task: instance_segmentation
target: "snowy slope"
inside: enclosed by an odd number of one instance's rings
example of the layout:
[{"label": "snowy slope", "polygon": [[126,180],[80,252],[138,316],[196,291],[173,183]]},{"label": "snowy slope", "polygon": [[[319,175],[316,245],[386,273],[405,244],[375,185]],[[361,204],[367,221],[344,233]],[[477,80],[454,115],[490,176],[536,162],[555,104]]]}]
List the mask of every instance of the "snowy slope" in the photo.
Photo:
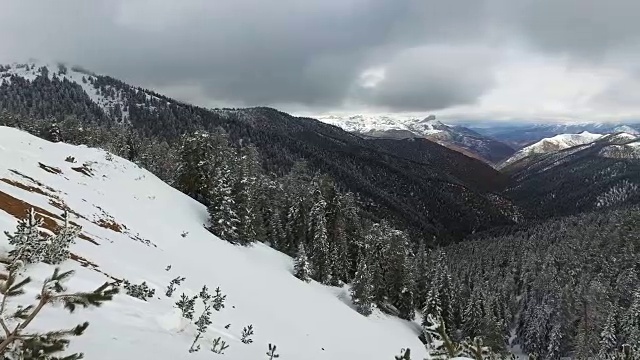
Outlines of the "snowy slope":
[{"label": "snowy slope", "polygon": [[461,126],[448,125],[438,121],[433,114],[423,119],[392,116],[368,116],[356,115],[348,117],[331,116],[319,117],[320,121],[343,128],[343,130],[371,137],[399,139],[416,138],[423,137],[471,157],[477,158],[491,164],[497,163],[513,154],[514,150],[508,146],[493,139]]},{"label": "snowy slope", "polygon": [[90,98],[94,102],[108,114],[114,116],[112,110],[118,105],[121,109],[121,118],[116,120],[128,121],[128,114],[126,104],[122,95],[118,90],[112,87],[106,86],[106,91],[114,92],[108,96],[99,91],[92,83],[96,79],[96,75],[80,67],[37,61],[34,60],[27,63],[14,63],[4,66],[0,66],[0,84],[4,81],[9,82],[11,76],[18,76],[30,81],[33,81],[37,76],[41,75],[41,68],[47,68],[50,80],[54,75],[61,81],[66,80],[78,84]]},{"label": "snowy slope", "polygon": [[321,121],[341,128],[346,131],[367,135],[373,135],[390,131],[401,131],[409,133],[415,136],[425,136],[435,134],[445,130],[446,126],[439,121],[435,120],[435,116],[432,115],[424,119],[419,119],[410,117],[390,116],[367,116],[363,115],[341,116],[329,115],[316,118]]},{"label": "snowy slope", "polygon": [[[223,358],[230,360],[263,359],[269,343],[276,343],[281,360],[391,359],[403,348],[410,347],[416,360],[427,356],[417,336],[419,331],[417,324],[376,313],[367,318],[351,309],[347,290],[302,282],[291,275],[292,259],[262,244],[247,248],[237,247],[219,239],[203,229],[208,215],[203,206],[165,184],[150,173],[125,160],[108,154],[102,150],[45,141],[12,128],[0,127],[0,232],[15,230],[16,219],[29,205],[48,218],[61,213],[62,203],[71,209],[73,221],[83,226],[82,238],[71,249],[75,259],[63,263],[63,269],[75,269],[77,273],[68,286],[76,290],[92,289],[112,277],[137,283],[145,281],[157,290],[156,297],[146,302],[121,294],[101,309],[79,311],[71,316],[59,309],[47,309],[32,326],[43,329],[88,320],[92,324],[82,337],[73,339],[71,350],[86,352],[87,359],[102,360],[142,358],[165,359],[210,359],[216,355],[208,350],[211,340],[219,336],[230,345]],[[192,355],[187,352],[195,333],[195,326],[182,319],[173,305],[181,293],[196,294],[204,284],[214,290],[218,285],[227,296],[226,307],[212,316],[213,322],[201,343],[203,350]],[[26,297],[34,297],[38,283],[52,271],[51,266],[40,264],[28,268],[28,273],[36,278]],[[170,299],[163,292],[170,280],[179,275],[187,278]],[[243,326],[254,324],[255,332],[252,344],[242,344],[239,339]],[[0,235],[0,252],[9,249],[5,237]],[[70,156],[75,158],[75,163],[64,161]]]},{"label": "snowy slope", "polygon": [[504,167],[515,162],[531,155],[548,153],[570,148],[576,146],[588,144],[601,138],[603,135],[599,134],[595,134],[584,131],[584,132],[577,134],[562,134],[547,138],[541,140],[518,151],[508,159],[501,164],[501,167]]}]

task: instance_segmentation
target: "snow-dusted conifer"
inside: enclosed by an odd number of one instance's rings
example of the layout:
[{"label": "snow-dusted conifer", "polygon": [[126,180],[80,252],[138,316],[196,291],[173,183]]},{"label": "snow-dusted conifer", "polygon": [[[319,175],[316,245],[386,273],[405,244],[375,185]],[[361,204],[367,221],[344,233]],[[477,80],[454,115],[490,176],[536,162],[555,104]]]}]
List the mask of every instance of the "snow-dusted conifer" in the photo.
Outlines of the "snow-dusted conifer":
[{"label": "snow-dusted conifer", "polygon": [[70,254],[70,246],[75,243],[75,240],[81,231],[80,227],[74,225],[69,222],[69,215],[66,210],[63,215],[63,225],[56,234],[49,236],[45,242],[45,245],[43,257],[43,262],[53,265],[59,264],[68,259]]},{"label": "snow-dusted conifer", "polygon": [[217,311],[219,311],[223,308],[225,307],[224,303],[226,299],[226,295],[223,295],[223,294],[218,286],[215,290],[215,296],[214,294],[211,301],[212,303],[212,308]]},{"label": "snow-dusted conifer", "polygon": [[197,296],[190,298],[185,294],[183,293],[180,298],[175,304],[177,308],[181,310],[183,317],[190,320],[193,320],[194,313],[195,303]]},{"label": "snow-dusted conifer", "polygon": [[196,325],[197,329],[197,333],[191,346],[189,350],[190,353],[200,351],[200,346],[197,342],[208,328],[211,323],[211,309],[212,305],[210,302],[212,295],[208,293],[208,289],[205,285],[201,291],[198,296],[202,301],[204,306],[203,310],[201,314],[194,324]]},{"label": "snow-dusted conifer", "polygon": [[313,278],[319,282],[324,284],[328,284],[330,277],[331,267],[330,258],[330,250],[328,240],[326,217],[326,202],[323,198],[319,188],[315,188],[313,197],[314,202],[309,214],[309,223],[308,230],[311,235],[312,239],[311,265]]},{"label": "snow-dusted conifer", "polygon": [[311,280],[310,275],[310,267],[309,262],[304,246],[304,244],[300,244],[298,252],[294,262],[294,276],[303,281],[308,282]]},{"label": "snow-dusted conifer", "polygon": [[251,337],[254,333],[252,324],[251,324],[246,327],[244,327],[241,336],[241,341],[245,344],[250,344],[254,341],[251,338]]},{"label": "snow-dusted conifer", "polygon": [[149,287],[145,281],[140,284],[131,284],[128,280],[124,280],[123,285],[126,294],[133,297],[146,301],[148,297],[149,298],[155,296],[155,289]]},{"label": "snow-dusted conifer", "polygon": [[0,338],[0,354],[5,360],[22,359],[60,359],[77,360],[83,357],[83,353],[77,353],[61,357],[56,357],[57,353],[65,351],[70,342],[69,337],[82,335],[90,323],[86,322],[69,329],[65,329],[41,332],[29,332],[25,330],[47,305],[62,304],[68,310],[72,312],[79,307],[97,307],[110,300],[118,293],[118,287],[107,282],[91,292],[83,292],[69,293],[64,283],[73,275],[73,271],[61,272],[59,268],[55,269],[50,277],[45,280],[37,297],[38,303],[26,306],[18,306],[15,312],[9,313],[5,305],[10,299],[17,298],[24,294],[24,286],[31,282],[31,278],[18,279],[18,274],[21,270],[22,259],[14,259],[7,269],[6,278],[0,281],[1,306],[0,311],[0,325],[4,330]]},{"label": "snow-dusted conifer", "polygon": [[364,254],[360,258],[354,281],[351,290],[352,299],[358,312],[363,315],[367,316],[371,314],[373,309],[373,295],[372,276]]},{"label": "snow-dusted conifer", "polygon": [[187,278],[179,276],[173,279],[172,279],[170,283],[167,287],[165,294],[167,297],[171,297],[174,292],[175,292],[176,288],[176,286],[181,284],[181,283]]},{"label": "snow-dusted conifer", "polygon": [[25,218],[18,220],[17,228],[14,234],[4,232],[8,239],[9,244],[14,246],[14,249],[10,251],[10,255],[15,259],[19,259],[27,263],[37,263],[42,261],[45,253],[46,243],[41,238],[39,228],[43,223],[42,218],[37,218],[34,208],[30,208]]}]

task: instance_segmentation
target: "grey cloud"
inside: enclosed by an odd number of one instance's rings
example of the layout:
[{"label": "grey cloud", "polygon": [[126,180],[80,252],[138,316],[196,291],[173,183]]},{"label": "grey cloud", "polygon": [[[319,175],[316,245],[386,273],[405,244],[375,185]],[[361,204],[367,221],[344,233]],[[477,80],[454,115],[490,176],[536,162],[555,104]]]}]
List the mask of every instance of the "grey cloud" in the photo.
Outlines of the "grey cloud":
[{"label": "grey cloud", "polygon": [[[206,105],[224,104],[257,105],[289,104],[293,107],[332,109],[354,98],[365,106],[382,106],[398,111],[441,108],[472,103],[492,86],[491,72],[495,59],[485,53],[467,53],[468,49],[524,43],[551,53],[600,54],[626,48],[640,35],[633,18],[640,6],[636,1],[564,0],[304,0],[180,0],[61,0],[57,1],[9,0],[4,2],[0,18],[0,61],[33,57],[68,61],[140,85],[169,91],[169,95],[185,96]],[[357,89],[358,78],[364,70],[379,63],[388,66],[385,80],[375,89]],[[444,49],[445,45],[453,50],[433,52],[424,49]],[[171,94],[171,89],[192,89]]]},{"label": "grey cloud", "polygon": [[492,68],[494,57],[490,48],[474,46],[468,47],[456,47],[444,45],[412,48],[395,55],[386,63],[381,66],[385,69],[384,78],[373,87],[361,87],[357,89],[357,95],[365,102],[394,111],[429,111],[442,109],[455,105],[474,103],[481,94],[493,85]]}]

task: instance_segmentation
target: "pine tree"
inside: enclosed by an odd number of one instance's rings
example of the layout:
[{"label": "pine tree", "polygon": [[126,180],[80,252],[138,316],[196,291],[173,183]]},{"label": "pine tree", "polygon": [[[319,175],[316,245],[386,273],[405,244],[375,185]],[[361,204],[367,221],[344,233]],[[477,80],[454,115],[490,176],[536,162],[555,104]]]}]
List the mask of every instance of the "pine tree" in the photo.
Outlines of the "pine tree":
[{"label": "pine tree", "polygon": [[272,346],[271,342],[268,346],[268,350],[266,354],[269,358],[269,360],[273,360],[274,359],[279,358],[280,355],[276,353],[276,346],[274,343]]},{"label": "pine tree", "polygon": [[313,278],[319,282],[325,284],[329,283],[331,268],[332,268],[329,244],[328,243],[328,238],[326,218],[326,203],[318,187],[315,188],[313,196],[314,201],[309,216],[309,224],[308,226],[312,239],[311,265]]},{"label": "pine tree", "polygon": [[618,346],[617,332],[616,328],[617,322],[617,315],[614,307],[609,314],[600,334],[600,347],[598,356],[604,359],[608,355],[613,353],[617,350]]},{"label": "pine tree", "polygon": [[447,359],[462,356],[464,352],[461,346],[453,341],[447,331],[445,322],[440,315],[436,317],[430,314],[425,317],[424,323],[429,325],[423,327],[426,341],[426,346],[427,350],[431,355],[433,359]]},{"label": "pine tree", "polygon": [[214,294],[211,300],[212,302],[212,308],[217,311],[219,311],[223,308],[225,307],[224,303],[226,299],[226,295],[223,295],[223,294],[218,286],[215,290],[215,296]]},{"label": "pine tree", "polygon": [[5,231],[9,244],[15,247],[10,252],[11,257],[15,259],[19,259],[27,263],[37,263],[42,261],[45,253],[46,244],[41,238],[39,228],[43,223],[42,218],[37,218],[34,208],[30,208],[26,218],[18,220],[17,230],[13,235]]},{"label": "pine tree", "polygon": [[263,231],[259,229],[262,225],[260,218],[257,199],[260,186],[260,173],[261,169],[259,155],[257,149],[251,146],[241,147],[239,153],[238,180],[235,185],[233,192],[239,222],[238,229],[238,241],[243,245],[247,245],[256,240],[258,233]]},{"label": "pine tree", "polygon": [[244,327],[241,336],[241,341],[245,344],[249,344],[253,343],[253,341],[250,337],[254,335],[253,326],[251,324],[246,327]]},{"label": "pine tree", "polygon": [[304,246],[304,244],[300,244],[299,248],[298,253],[294,261],[294,276],[303,281],[308,282],[311,280],[310,275],[310,269],[309,262]]},{"label": "pine tree", "polygon": [[197,342],[207,330],[209,326],[212,322],[210,317],[212,313],[211,311],[212,305],[209,301],[212,299],[212,295],[208,293],[208,289],[205,284],[202,289],[198,296],[201,300],[204,306],[203,310],[201,314],[195,322],[197,328],[197,332],[195,337],[189,349],[189,353],[191,353],[199,351],[201,347]]},{"label": "pine tree", "polygon": [[373,291],[371,271],[370,270],[365,257],[362,254],[358,265],[358,269],[355,276],[351,290],[351,296],[358,312],[363,315],[367,316],[372,313],[373,303]]},{"label": "pine tree", "polygon": [[190,320],[193,320],[194,313],[195,303],[197,296],[190,298],[185,294],[183,293],[180,298],[175,304],[177,308],[181,310],[183,317]]},{"label": "pine tree", "polygon": [[45,242],[45,245],[43,257],[43,262],[53,265],[57,265],[68,259],[70,254],[70,246],[75,243],[75,239],[81,233],[81,227],[73,225],[69,222],[69,213],[65,210],[62,217],[64,222],[62,227],[53,236],[49,236]]},{"label": "pine tree", "polygon": [[226,342],[221,340],[221,337],[217,337],[219,338],[214,339],[212,343],[212,346],[211,351],[217,354],[224,354],[224,350],[225,350],[230,347],[229,346]]},{"label": "pine tree", "polygon": [[[93,291],[69,293],[63,284],[75,273],[72,271],[60,272],[59,268],[55,269],[52,275],[44,281],[36,304],[18,307],[15,313],[9,314],[5,305],[9,299],[19,297],[24,293],[24,287],[31,282],[31,278],[18,279],[18,274],[21,270],[21,260],[15,260],[7,267],[8,273],[5,280],[0,281],[0,293],[2,297],[0,309],[0,325],[4,331],[0,338],[0,353],[7,359],[59,359],[54,355],[67,349],[70,342],[69,337],[82,335],[90,323],[85,322],[73,328],[41,332],[27,332],[26,329],[47,305],[62,304],[68,311],[72,312],[79,308],[98,307],[118,293],[118,287],[107,282]],[[74,360],[83,358],[82,352],[63,357],[63,359]]]},{"label": "pine tree", "polygon": [[181,283],[187,278],[178,276],[178,277],[175,278],[171,280],[170,284],[167,287],[165,294],[167,297],[171,297],[175,290],[176,290],[176,286],[181,284]]}]

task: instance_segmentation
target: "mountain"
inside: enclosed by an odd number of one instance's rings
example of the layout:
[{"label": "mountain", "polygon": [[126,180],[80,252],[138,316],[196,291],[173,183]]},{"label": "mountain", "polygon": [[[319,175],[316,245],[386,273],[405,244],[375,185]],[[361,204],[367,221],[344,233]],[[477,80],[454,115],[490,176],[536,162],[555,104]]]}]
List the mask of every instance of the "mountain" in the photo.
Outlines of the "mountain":
[{"label": "mountain", "polygon": [[[75,290],[93,289],[106,281],[125,280],[138,284],[144,281],[157,293],[145,301],[121,293],[96,311],[79,309],[71,315],[59,308],[47,308],[32,326],[36,330],[45,330],[57,326],[70,326],[88,320],[91,324],[84,335],[72,338],[72,351],[84,351],[88,359],[102,360],[139,358],[153,353],[153,359],[210,359],[217,356],[209,351],[212,340],[219,337],[229,345],[223,358],[232,360],[265,358],[269,343],[275,344],[283,358],[318,360],[360,358],[389,360],[402,348],[410,347],[418,359],[425,356],[424,347],[418,339],[420,325],[380,313],[365,317],[354,311],[347,287],[332,287],[300,281],[292,275],[293,259],[261,243],[249,247],[235,246],[213,235],[202,226],[208,220],[205,207],[169,186],[147,171],[130,162],[99,149],[49,142],[12,128],[0,127],[0,223],[0,247],[3,257],[9,246],[3,231],[14,233],[17,219],[22,218],[31,206],[45,220],[42,231],[48,232],[62,225],[61,215],[64,208],[71,214],[71,222],[82,227],[80,236],[71,248],[72,257],[61,265],[62,269],[76,271],[68,286]],[[219,287],[227,297],[224,308],[213,312],[211,325],[199,342],[203,350],[188,354],[197,326],[184,318],[174,304],[182,293],[192,296],[198,293],[204,284],[210,289]],[[39,290],[38,284],[53,271],[53,266],[41,263],[28,266],[25,270],[33,279],[21,301],[31,301]],[[166,286],[178,275],[186,278],[170,299],[165,294]],[[245,344],[240,341],[242,329],[251,324],[254,328],[253,343]],[[198,300],[195,317],[203,310]]]},{"label": "mountain", "polygon": [[317,118],[321,121],[337,126],[347,131],[369,137],[397,139],[402,139],[423,137],[460,152],[468,156],[475,157],[490,163],[497,163],[513,154],[514,150],[510,147],[492,138],[480,134],[466,127],[446,125],[438,120],[432,115],[424,119],[406,118],[396,118],[385,116],[368,116],[356,115],[348,117],[328,116]]},{"label": "mountain", "polygon": [[501,170],[512,177],[513,183],[504,193],[537,217],[543,217],[574,214],[587,211],[624,205],[640,203],[640,141],[640,137],[625,133],[602,135],[594,141],[555,151],[533,155],[513,162]]},{"label": "mountain", "polygon": [[580,145],[588,144],[604,136],[600,134],[593,134],[585,131],[579,134],[562,134],[547,138],[541,140],[518,151],[500,165],[500,167],[505,167],[524,158],[540,154],[550,153]]},{"label": "mountain", "polygon": [[[128,160],[141,161],[139,147],[143,137],[155,137],[172,147],[182,134],[200,129],[212,130],[222,128],[233,143],[251,143],[259,150],[265,169],[276,174],[287,173],[295,162],[304,160],[312,170],[330,175],[342,189],[356,193],[375,219],[386,218],[408,229],[419,237],[436,238],[443,243],[460,239],[466,234],[482,229],[513,222],[504,206],[505,201],[495,194],[502,189],[498,187],[487,190],[486,184],[469,177],[461,179],[446,170],[448,166],[441,161],[457,156],[441,146],[428,147],[433,160],[430,164],[419,163],[397,154],[394,150],[314,119],[297,117],[269,108],[225,109],[206,109],[179,102],[148,90],[131,86],[112,77],[97,75],[78,67],[30,63],[4,66],[0,71],[0,112],[49,121],[76,121],[80,124],[100,124],[133,130],[127,143]],[[500,185],[502,174],[485,170],[495,178],[486,183]],[[485,169],[490,167],[477,161],[474,166]],[[470,201],[464,202],[457,200],[463,198]]]},{"label": "mountain", "polygon": [[516,124],[502,125],[495,123],[490,126],[477,126],[469,125],[473,130],[487,136],[492,137],[516,149],[520,149],[537,142],[543,139],[562,134],[575,134],[585,132],[600,134],[624,132],[634,135],[640,134],[640,124],[604,123],[586,123],[568,124]]}]

